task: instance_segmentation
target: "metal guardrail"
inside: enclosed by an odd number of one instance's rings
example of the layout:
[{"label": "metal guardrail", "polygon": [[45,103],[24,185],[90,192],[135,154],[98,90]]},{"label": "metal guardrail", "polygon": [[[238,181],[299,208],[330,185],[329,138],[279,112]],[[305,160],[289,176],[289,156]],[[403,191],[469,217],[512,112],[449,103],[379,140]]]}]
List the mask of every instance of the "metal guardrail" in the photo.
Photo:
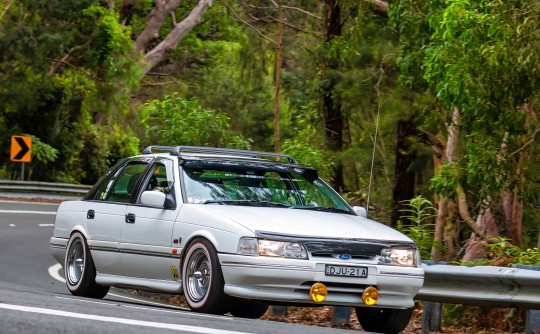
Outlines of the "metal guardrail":
[{"label": "metal guardrail", "polygon": [[32,181],[26,181],[4,180],[0,179],[0,191],[5,192],[30,193],[57,194],[62,194],[76,196],[82,196],[87,193],[91,186],[85,185],[81,185],[60,183],[56,183]]},{"label": "metal guardrail", "polygon": [[415,298],[424,301],[422,317],[422,332],[440,331],[442,323],[442,304],[460,304],[480,306],[514,308],[522,308],[527,309],[526,324],[526,334],[540,333],[540,267],[516,265],[512,267],[490,267],[484,266],[470,267],[446,265],[429,265],[423,264],[425,275],[424,285]]},{"label": "metal guardrail", "polygon": [[503,267],[494,267],[484,266],[470,267],[446,265],[423,265],[425,272],[425,278],[424,285],[414,299],[444,303],[496,307],[513,307],[529,309],[540,309],[540,271]]}]

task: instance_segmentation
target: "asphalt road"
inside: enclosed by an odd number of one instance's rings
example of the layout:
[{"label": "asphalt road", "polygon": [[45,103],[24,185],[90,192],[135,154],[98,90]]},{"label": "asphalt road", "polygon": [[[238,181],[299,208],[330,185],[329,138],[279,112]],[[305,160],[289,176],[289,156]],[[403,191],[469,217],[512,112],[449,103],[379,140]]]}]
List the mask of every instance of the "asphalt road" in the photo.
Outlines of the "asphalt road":
[{"label": "asphalt road", "polygon": [[0,333],[116,333],[198,333],[221,334],[244,333],[308,333],[312,334],[325,333],[352,333],[348,330],[296,325],[262,320],[252,320],[223,316],[204,315],[195,313],[169,305],[157,304],[142,297],[134,297],[119,289],[111,289],[110,293],[102,300],[76,297],[71,295],[62,281],[63,272],[51,255],[49,249],[49,240],[52,232],[57,205],[0,201]]}]

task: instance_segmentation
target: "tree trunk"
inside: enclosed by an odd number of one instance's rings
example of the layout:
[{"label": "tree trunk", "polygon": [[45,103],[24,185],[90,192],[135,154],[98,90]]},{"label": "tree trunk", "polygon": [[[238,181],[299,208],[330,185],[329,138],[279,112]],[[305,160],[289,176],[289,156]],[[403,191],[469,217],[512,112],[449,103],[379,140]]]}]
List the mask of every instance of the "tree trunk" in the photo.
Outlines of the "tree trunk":
[{"label": "tree trunk", "polygon": [[[410,152],[410,137],[416,133],[415,125],[412,120],[398,120],[397,137],[395,168],[395,183],[393,189],[393,203],[391,215],[391,224],[395,227],[401,215],[401,211],[407,208],[407,205],[404,201],[408,200],[414,197],[415,181],[415,173],[410,171],[409,168],[416,158],[416,152]],[[407,224],[411,222],[403,222]]]},{"label": "tree trunk", "polygon": [[[500,234],[494,217],[490,208],[488,208],[483,212],[481,212],[478,216],[476,220],[476,225],[480,227],[483,230],[485,230],[485,238],[487,239],[496,237]],[[481,258],[484,254],[484,247],[481,243],[481,240],[476,233],[472,233],[471,237],[467,243],[467,249],[465,254],[463,257],[463,261],[472,261]]]},{"label": "tree trunk", "polygon": [[[454,200],[447,199],[447,216],[443,223],[444,224],[443,231],[443,237],[445,249],[445,254],[444,259],[448,261],[452,261],[458,259],[459,249],[459,236],[460,222],[458,210],[457,205]],[[438,257],[433,259],[439,259]]]},{"label": "tree trunk", "polygon": [[[501,191],[500,195],[504,218],[506,227],[510,234],[513,244],[519,247],[521,246],[522,238],[523,201],[519,197],[519,191],[520,187],[524,187],[525,180],[521,168],[527,159],[529,154],[526,150],[518,152],[519,157],[515,172],[516,180],[517,178],[516,186],[511,190]],[[503,142],[503,149],[506,149],[506,143],[507,135]]]},{"label": "tree trunk", "polygon": [[514,187],[514,191],[501,191],[501,201],[503,214],[505,219],[505,223],[506,227],[510,233],[511,239],[513,244],[519,247],[521,246],[521,231],[521,226],[523,210],[523,202],[519,200],[518,193],[518,187]]},{"label": "tree trunk", "polygon": [[283,13],[281,4],[281,0],[277,0],[278,20],[278,33],[276,53],[275,85],[274,94],[274,152],[278,153],[280,149],[280,130],[279,126],[280,106],[280,96],[279,96],[281,80],[282,54],[283,30]]},{"label": "tree trunk", "polygon": [[197,5],[185,19],[175,25],[172,30],[165,38],[165,39],[149,52],[145,55],[144,60],[146,64],[145,73],[146,74],[163,59],[164,55],[168,52],[175,49],[179,41],[190,31],[197,25],[200,23],[203,15],[212,5],[212,0],[199,0]]},{"label": "tree trunk", "polygon": [[[337,83],[333,72],[338,69],[338,61],[334,58],[326,58],[325,65],[326,83],[322,88],[322,104],[324,118],[326,141],[328,149],[333,152],[338,153],[343,150],[343,140],[344,118],[341,109],[341,105],[338,99],[335,98],[334,91]],[[339,0],[325,0],[326,16],[325,14],[326,43],[328,44],[336,37],[341,36],[341,8],[339,4]],[[343,166],[339,160],[335,167],[332,186],[339,191],[346,191],[345,187],[343,173]]]},{"label": "tree trunk", "polygon": [[[452,260],[457,253],[455,245],[458,227],[457,224],[457,207],[451,199],[442,196],[438,203],[438,209],[437,216],[435,220],[435,226],[433,246],[431,251],[432,259],[437,260],[441,260],[441,249],[444,244],[446,247],[446,256],[447,260]],[[447,140],[446,151],[442,150],[441,145],[436,142],[433,138],[425,137],[424,142],[430,142],[435,154],[438,159],[435,164],[436,169],[446,162],[453,163],[455,160],[456,150],[458,142],[458,131],[459,111],[456,107],[452,112],[452,117],[451,122],[448,127],[448,136]]]}]

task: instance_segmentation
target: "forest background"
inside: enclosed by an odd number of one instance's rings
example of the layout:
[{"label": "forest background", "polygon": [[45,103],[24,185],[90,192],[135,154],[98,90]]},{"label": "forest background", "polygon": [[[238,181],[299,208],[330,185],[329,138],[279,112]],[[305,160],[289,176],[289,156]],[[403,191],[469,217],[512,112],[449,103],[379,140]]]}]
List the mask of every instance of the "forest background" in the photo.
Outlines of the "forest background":
[{"label": "forest background", "polygon": [[369,217],[401,229],[418,242],[424,259],[486,262],[495,258],[498,264],[520,263],[540,265],[538,253],[540,212],[539,116],[540,86],[540,3],[536,1],[398,0],[129,0],[0,0],[0,178],[18,178],[19,165],[9,161],[9,144],[12,134],[33,136],[33,160],[27,167],[29,180],[91,184],[119,158],[140,153],[146,145],[204,145],[284,152],[320,169],[321,175],[352,204],[369,206]]}]

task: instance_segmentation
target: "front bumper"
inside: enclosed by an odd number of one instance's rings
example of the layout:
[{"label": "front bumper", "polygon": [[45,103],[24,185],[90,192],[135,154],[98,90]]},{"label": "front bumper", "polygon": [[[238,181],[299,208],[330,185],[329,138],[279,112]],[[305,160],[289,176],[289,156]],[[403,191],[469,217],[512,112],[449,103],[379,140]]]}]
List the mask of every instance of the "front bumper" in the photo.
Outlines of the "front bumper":
[{"label": "front bumper", "polygon": [[[369,264],[351,261],[335,261],[330,259],[318,260],[301,260],[255,256],[245,256],[230,254],[219,254],[220,261],[225,282],[224,290],[226,294],[237,297],[287,303],[344,306],[365,306],[362,301],[362,292],[366,287],[373,286],[378,289],[380,296],[375,306],[389,308],[409,308],[414,306],[413,298],[423,285],[424,273],[423,268],[390,266]],[[332,276],[325,275],[325,264],[345,266],[360,266],[369,268],[367,278]],[[323,303],[314,303],[308,294],[311,287],[316,282],[324,283],[328,289],[328,296]]]}]

